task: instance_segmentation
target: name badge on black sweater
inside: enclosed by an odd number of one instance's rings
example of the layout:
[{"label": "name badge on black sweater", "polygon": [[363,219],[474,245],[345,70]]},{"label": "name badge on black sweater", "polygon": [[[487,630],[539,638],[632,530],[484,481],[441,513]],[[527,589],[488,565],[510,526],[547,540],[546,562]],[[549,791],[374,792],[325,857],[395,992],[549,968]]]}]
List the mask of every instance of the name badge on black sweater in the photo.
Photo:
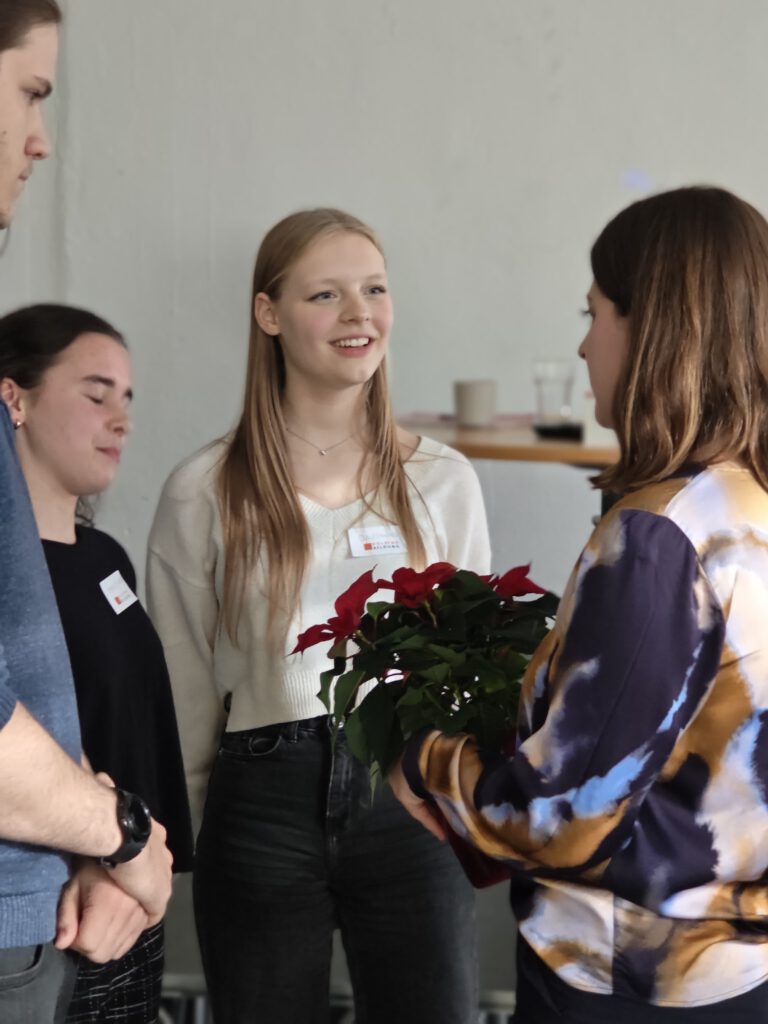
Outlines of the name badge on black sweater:
[{"label": "name badge on black sweater", "polygon": [[120,572],[116,571],[99,582],[99,586],[116,614],[120,614],[138,600],[136,596],[124,580]]}]

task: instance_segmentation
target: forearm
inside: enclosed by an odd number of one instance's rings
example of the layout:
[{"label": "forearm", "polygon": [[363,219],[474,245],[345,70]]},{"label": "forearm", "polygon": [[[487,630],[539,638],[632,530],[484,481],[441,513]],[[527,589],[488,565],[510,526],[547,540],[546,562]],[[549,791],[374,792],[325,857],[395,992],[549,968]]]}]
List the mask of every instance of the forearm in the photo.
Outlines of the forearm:
[{"label": "forearm", "polygon": [[91,856],[109,856],[119,847],[122,837],[117,822],[115,793],[69,757],[64,751],[21,704],[17,704],[12,717],[0,731],[0,838]]}]

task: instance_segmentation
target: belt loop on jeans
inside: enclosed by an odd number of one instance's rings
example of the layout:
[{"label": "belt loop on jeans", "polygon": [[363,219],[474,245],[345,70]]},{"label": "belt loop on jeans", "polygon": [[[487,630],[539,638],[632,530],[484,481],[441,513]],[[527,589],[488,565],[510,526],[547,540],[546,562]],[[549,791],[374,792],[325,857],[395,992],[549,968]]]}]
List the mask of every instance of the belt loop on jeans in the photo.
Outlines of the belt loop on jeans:
[{"label": "belt loop on jeans", "polygon": [[283,737],[290,743],[296,743],[298,738],[298,730],[300,725],[300,721],[294,721],[287,723],[283,730]]}]

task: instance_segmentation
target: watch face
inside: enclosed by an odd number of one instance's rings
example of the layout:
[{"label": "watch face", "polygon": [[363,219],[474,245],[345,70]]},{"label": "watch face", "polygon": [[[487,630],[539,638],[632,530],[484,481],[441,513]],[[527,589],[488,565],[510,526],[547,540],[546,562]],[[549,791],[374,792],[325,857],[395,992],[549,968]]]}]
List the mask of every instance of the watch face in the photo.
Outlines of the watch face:
[{"label": "watch face", "polygon": [[133,795],[128,807],[129,813],[133,819],[133,832],[136,837],[146,838],[150,833],[152,826],[152,816],[149,809],[140,797]]},{"label": "watch face", "polygon": [[151,816],[145,801],[136,795],[131,794],[126,810],[130,823],[129,827],[133,840],[145,841],[149,836],[151,829]]},{"label": "watch face", "polygon": [[112,856],[99,858],[99,862],[106,867],[112,868],[139,855],[144,848],[151,833],[152,821],[150,811],[142,798],[118,788],[116,792],[117,798],[117,819],[122,835],[122,843]]}]

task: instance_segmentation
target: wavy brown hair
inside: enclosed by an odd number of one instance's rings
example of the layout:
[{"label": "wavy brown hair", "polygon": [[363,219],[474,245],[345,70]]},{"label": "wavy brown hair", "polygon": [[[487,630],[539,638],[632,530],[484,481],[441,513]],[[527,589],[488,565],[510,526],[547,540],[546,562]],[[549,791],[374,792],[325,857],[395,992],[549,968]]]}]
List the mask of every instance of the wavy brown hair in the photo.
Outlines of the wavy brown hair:
[{"label": "wavy brown hair", "polygon": [[629,321],[628,356],[614,396],[613,419],[620,446],[620,459],[593,480],[599,487],[628,491],[665,478],[691,463],[706,464],[733,459],[748,467],[761,486],[768,490],[768,222],[749,204],[721,188],[689,187],[663,193],[636,202],[617,215],[603,230],[591,250],[592,273],[599,289]]},{"label": "wavy brown hair", "polygon": [[[260,328],[253,314],[256,295],[264,291],[273,301],[280,297],[282,283],[292,267],[312,243],[333,233],[352,232],[369,240],[383,254],[381,245],[371,228],[356,218],[338,209],[323,208],[301,211],[282,220],[267,233],[256,257],[251,298],[251,327],[243,412],[223,456],[218,483],[225,547],[225,566],[221,622],[235,643],[246,582],[258,562],[266,565],[270,636],[277,643],[276,623],[279,612],[290,618],[299,604],[302,585],[312,554],[310,533],[289,468],[282,403],[286,376],[280,340],[269,336]],[[363,499],[363,479],[374,479],[376,508],[382,498],[402,531],[412,563],[423,566],[427,555],[408,494],[408,484],[390,402],[387,366],[384,360],[366,385],[365,400],[369,446],[358,476],[358,491]]]}]

